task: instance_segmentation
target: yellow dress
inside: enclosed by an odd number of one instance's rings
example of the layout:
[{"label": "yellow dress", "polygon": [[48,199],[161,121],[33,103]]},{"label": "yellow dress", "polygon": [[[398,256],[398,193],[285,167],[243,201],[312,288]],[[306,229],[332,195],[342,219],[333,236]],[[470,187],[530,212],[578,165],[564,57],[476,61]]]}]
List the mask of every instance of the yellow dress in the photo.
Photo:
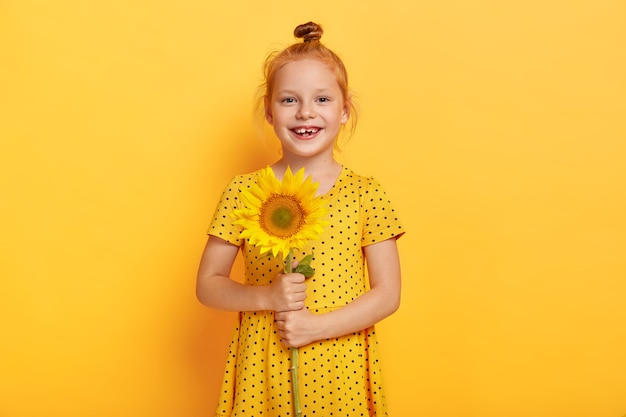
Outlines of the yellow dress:
[{"label": "yellow dress", "polygon": [[[345,305],[367,291],[367,279],[362,247],[402,235],[404,231],[386,195],[376,180],[358,175],[344,166],[333,188],[323,197],[329,202],[329,212],[325,217],[330,222],[320,240],[312,242],[301,253],[306,254],[315,253],[312,265],[316,270],[315,275],[307,280],[306,307],[315,314],[322,314]],[[387,416],[387,406],[383,390],[376,332],[372,327],[367,329],[337,338],[316,342],[300,348],[299,375],[301,404],[304,417]],[[220,417],[273,417],[294,416],[290,372],[290,349],[282,345],[275,329],[273,311],[241,312],[233,334],[216,415]],[[282,269],[281,260],[259,254],[259,249],[238,238],[241,228],[232,224],[231,212],[239,207],[238,193],[255,182],[255,173],[235,177],[226,188],[218,205],[208,233],[241,247],[245,263],[245,283],[249,285],[268,285]]]}]

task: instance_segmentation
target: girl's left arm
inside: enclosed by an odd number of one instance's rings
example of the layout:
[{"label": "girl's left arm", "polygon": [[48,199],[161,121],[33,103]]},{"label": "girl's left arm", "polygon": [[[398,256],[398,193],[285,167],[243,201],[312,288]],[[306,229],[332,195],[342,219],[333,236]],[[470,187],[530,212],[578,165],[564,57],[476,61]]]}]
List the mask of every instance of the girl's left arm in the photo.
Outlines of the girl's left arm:
[{"label": "girl's left arm", "polygon": [[320,340],[337,337],[359,331],[372,326],[397,310],[400,304],[401,282],[400,264],[397,246],[396,238],[391,238],[387,240],[363,247],[367,264],[370,284],[370,290],[342,308],[333,311],[325,314],[315,315],[305,308],[301,310],[286,312],[277,312],[275,316],[278,331],[284,345],[291,347],[299,347]]}]

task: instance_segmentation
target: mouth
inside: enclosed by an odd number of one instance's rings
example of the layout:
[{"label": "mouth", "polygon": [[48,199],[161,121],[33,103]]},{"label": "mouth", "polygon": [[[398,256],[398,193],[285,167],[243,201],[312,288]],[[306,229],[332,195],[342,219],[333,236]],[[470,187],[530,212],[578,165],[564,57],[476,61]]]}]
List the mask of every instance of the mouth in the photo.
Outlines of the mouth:
[{"label": "mouth", "polygon": [[299,137],[304,139],[308,139],[313,137],[317,135],[322,129],[323,128],[315,127],[298,127],[290,130]]}]

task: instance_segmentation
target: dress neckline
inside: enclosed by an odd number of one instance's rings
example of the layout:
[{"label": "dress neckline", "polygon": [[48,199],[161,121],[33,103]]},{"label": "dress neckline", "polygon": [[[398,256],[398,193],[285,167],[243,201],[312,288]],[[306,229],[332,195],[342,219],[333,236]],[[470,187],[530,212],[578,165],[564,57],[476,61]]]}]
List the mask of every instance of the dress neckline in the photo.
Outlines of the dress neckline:
[{"label": "dress neckline", "polygon": [[336,193],[336,191],[340,189],[341,187],[341,183],[343,182],[343,178],[347,170],[347,168],[343,165],[341,165],[341,169],[339,174],[333,185],[325,194],[321,194],[321,198],[328,200],[332,199]]}]

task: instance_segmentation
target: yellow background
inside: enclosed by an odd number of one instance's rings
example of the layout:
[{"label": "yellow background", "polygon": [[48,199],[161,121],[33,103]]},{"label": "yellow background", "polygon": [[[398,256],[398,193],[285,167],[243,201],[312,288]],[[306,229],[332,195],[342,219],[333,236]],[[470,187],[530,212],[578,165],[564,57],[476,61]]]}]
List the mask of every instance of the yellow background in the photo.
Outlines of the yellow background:
[{"label": "yellow background", "polygon": [[264,55],[291,42],[294,25],[313,19],[326,27],[325,42],[345,59],[360,108],[359,128],[342,153],[341,160],[358,172],[375,175],[385,186],[410,232],[399,243],[404,265],[403,303],[399,312],[379,324],[391,417],[619,417],[626,413],[626,4],[620,0],[438,1],[378,1],[254,2],[86,0],[2,0],[0,4],[0,417],[210,416],[214,408],[234,315],[201,307],[194,296],[195,274],[208,223],[223,186],[231,176],[260,167],[276,159],[276,143],[255,125],[252,109]]}]

